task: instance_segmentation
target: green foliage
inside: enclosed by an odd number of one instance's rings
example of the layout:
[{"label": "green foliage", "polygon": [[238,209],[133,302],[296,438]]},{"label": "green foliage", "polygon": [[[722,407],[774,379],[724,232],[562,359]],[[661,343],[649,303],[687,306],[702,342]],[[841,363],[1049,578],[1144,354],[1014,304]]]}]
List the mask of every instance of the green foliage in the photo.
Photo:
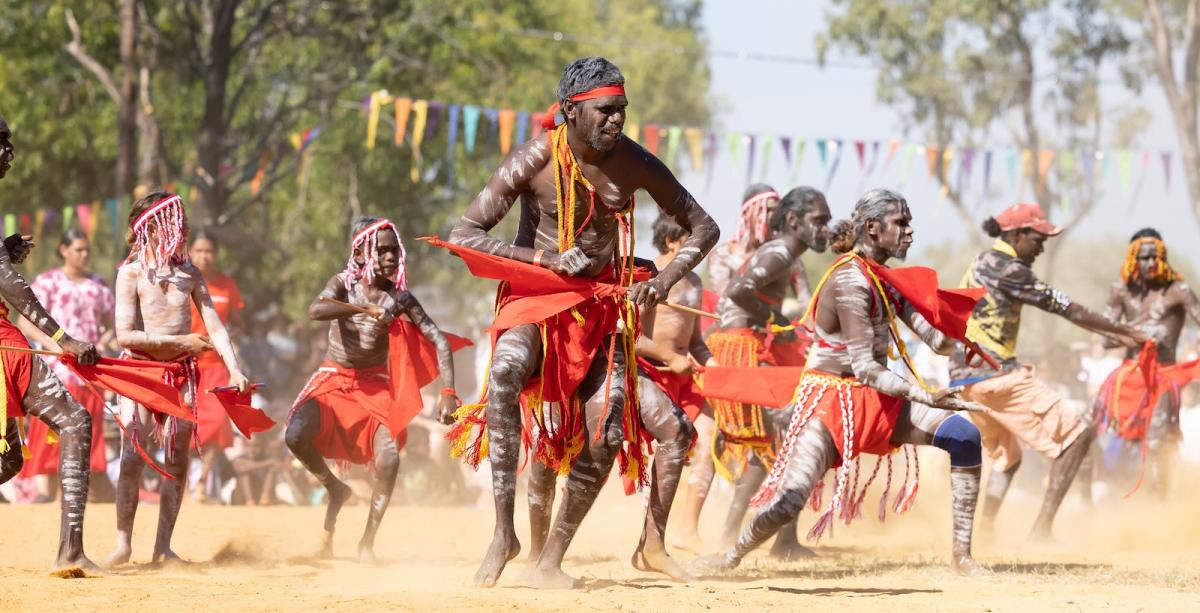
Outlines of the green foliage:
[{"label": "green foliage", "polygon": [[[698,1],[480,0],[276,1],[260,27],[260,10],[273,3],[247,0],[235,10],[234,42],[251,35],[244,51],[234,56],[226,83],[228,128],[220,178],[228,197],[209,211],[223,217],[224,266],[241,282],[253,308],[281,301],[285,313],[297,318],[326,279],[345,264],[348,226],[356,213],[387,215],[401,228],[409,254],[409,273],[421,296],[444,296],[443,316],[490,312],[485,287],[468,276],[460,263],[413,240],[416,236],[445,233],[500,161],[497,140],[482,117],[474,154],[467,154],[461,140],[448,157],[444,109],[437,130],[423,142],[422,182],[409,180],[413,158],[409,144],[393,146],[391,106],[381,113],[377,148],[366,150],[363,100],[380,88],[398,96],[534,111],[549,105],[563,65],[583,55],[606,55],[625,71],[633,121],[705,126],[710,117],[706,44],[699,32]],[[6,212],[25,212],[111,197],[116,134],[116,107],[96,81],[63,50],[70,37],[64,17],[67,8],[76,12],[89,54],[115,71],[119,30],[114,6],[60,1],[0,4],[0,107],[13,127],[19,155],[13,172],[0,188]],[[190,21],[189,3],[142,0],[137,4],[144,20],[138,54],[154,56],[151,88],[162,133],[164,180],[195,184],[197,138],[204,120],[205,79],[213,77],[205,32]],[[287,143],[291,134],[319,126],[323,131],[309,149],[309,168],[300,182],[299,158]],[[106,235],[107,217],[101,217],[99,270],[107,270],[122,255],[119,242]],[[263,194],[253,197],[248,184],[264,147],[273,152]]]}]

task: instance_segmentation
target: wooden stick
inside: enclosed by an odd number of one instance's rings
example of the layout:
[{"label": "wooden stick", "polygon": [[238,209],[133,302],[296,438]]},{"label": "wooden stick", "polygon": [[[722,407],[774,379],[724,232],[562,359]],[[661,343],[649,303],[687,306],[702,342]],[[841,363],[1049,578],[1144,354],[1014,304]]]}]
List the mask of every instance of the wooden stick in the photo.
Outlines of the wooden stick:
[{"label": "wooden stick", "polygon": [[342,301],[323,295],[319,297],[320,301],[351,309],[361,313],[375,317],[376,315],[367,308]]},{"label": "wooden stick", "polygon": [[63,353],[52,351],[4,345],[0,345],[0,351],[5,351],[10,352],[61,357]]},{"label": "wooden stick", "polygon": [[662,304],[666,306],[677,310],[683,312],[702,317],[718,320],[721,318],[718,315],[701,310],[670,302],[663,302]]}]

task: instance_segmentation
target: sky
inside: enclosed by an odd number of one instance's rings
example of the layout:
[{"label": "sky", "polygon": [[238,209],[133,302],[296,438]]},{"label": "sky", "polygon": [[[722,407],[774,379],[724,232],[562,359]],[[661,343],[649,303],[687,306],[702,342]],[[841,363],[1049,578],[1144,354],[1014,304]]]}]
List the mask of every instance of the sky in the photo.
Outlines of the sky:
[{"label": "sky", "polygon": [[[830,3],[823,0],[711,0],[705,4],[703,25],[710,44],[711,87],[708,93],[719,109],[715,123],[718,130],[791,136],[808,142],[796,172],[786,167],[777,141],[764,179],[782,193],[797,185],[811,185],[824,190],[835,218],[847,217],[857,197],[869,187],[890,187],[904,194],[912,207],[917,237],[909,262],[919,263],[922,249],[962,238],[963,226],[946,202],[940,202],[938,187],[925,170],[924,156],[915,155],[905,176],[902,150],[885,169],[882,158],[889,140],[920,141],[917,132],[905,137],[899,114],[876,101],[875,84],[877,73],[865,59],[834,53],[830,59],[852,60],[865,68],[821,68],[811,64],[756,60],[739,54],[815,57],[814,36],[824,30]],[[1137,98],[1116,85],[1104,87],[1105,107],[1142,104],[1153,116],[1138,145],[1154,152],[1140,190],[1135,190],[1141,165],[1140,152],[1135,154],[1129,192],[1123,191],[1117,161],[1112,159],[1105,175],[1098,180],[1103,194],[1097,206],[1071,236],[1084,239],[1125,238],[1146,224],[1158,227],[1175,254],[1200,260],[1200,226],[1190,213],[1176,137],[1161,89],[1153,80]],[[724,236],[732,233],[746,179],[745,153],[735,165],[722,144],[711,182],[705,173],[684,172],[680,180],[720,222]],[[978,220],[1015,202],[1034,198],[1029,187],[1022,194],[1010,187],[1007,168],[998,154],[993,162],[991,199],[984,197],[982,162],[977,156],[966,197]],[[846,145],[837,171],[828,186],[812,140],[820,138],[845,139]],[[876,171],[865,177],[851,145],[852,140],[883,141]],[[1171,185],[1166,189],[1159,151],[1172,151]],[[756,166],[753,181],[764,178]],[[871,146],[867,145],[867,164],[871,161]],[[997,145],[1011,144],[1006,138]]]}]

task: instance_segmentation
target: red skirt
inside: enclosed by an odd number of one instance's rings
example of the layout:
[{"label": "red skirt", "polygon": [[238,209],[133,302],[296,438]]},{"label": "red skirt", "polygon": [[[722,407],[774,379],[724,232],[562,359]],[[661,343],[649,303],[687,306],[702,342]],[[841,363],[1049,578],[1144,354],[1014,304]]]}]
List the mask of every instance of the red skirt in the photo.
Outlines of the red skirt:
[{"label": "red skirt", "polygon": [[692,376],[660,370],[653,364],[644,358],[637,358],[641,373],[661,389],[671,401],[685,412],[690,420],[694,421],[701,412],[705,399],[698,385]]},{"label": "red skirt", "polygon": [[[7,393],[6,413],[0,417],[13,418],[25,416],[22,404],[30,383],[32,371],[32,355],[27,353],[7,352],[0,352],[0,361],[2,361],[4,379],[3,383]],[[0,318],[0,345],[10,346],[29,349],[28,341],[15,325],[6,319]]]},{"label": "red skirt", "polygon": [[229,373],[220,357],[213,352],[205,352],[198,360],[197,366],[199,373],[196,394],[196,406],[198,418],[197,435],[200,446],[214,444],[228,449],[233,444],[233,430],[226,410],[215,396],[207,390],[228,385]]},{"label": "red skirt", "polygon": [[[293,405],[293,412],[311,398],[317,405],[320,413],[320,430],[312,443],[324,458],[366,464],[373,460],[373,442],[377,429],[387,422],[393,399],[387,365],[364,369],[348,369],[327,359],[311,378]],[[403,448],[407,434],[406,429],[392,435],[396,438],[398,449]]]}]

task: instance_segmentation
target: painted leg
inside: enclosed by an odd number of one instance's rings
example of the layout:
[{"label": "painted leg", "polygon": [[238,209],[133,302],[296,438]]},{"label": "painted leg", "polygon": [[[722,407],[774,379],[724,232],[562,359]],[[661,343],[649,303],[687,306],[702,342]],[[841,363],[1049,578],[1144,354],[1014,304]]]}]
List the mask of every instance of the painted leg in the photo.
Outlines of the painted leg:
[{"label": "painted leg", "polygon": [[1042,507],[1031,531],[1030,540],[1045,541],[1052,539],[1052,525],[1059,507],[1095,437],[1095,429],[1087,428],[1067,447],[1053,463],[1051,467],[1049,483]]},{"label": "painted leg", "polygon": [[30,415],[42,419],[59,438],[60,457],[59,472],[62,490],[59,551],[55,563],[55,570],[74,568],[95,572],[100,570],[84,553],[83,538],[83,525],[88,494],[91,444],[91,416],[67,391],[42,360],[33,360],[33,370],[29,389],[23,401],[23,406]]},{"label": "painted leg", "polygon": [[668,519],[694,433],[694,428],[683,411],[679,408],[650,380],[643,378],[639,383],[639,408],[642,422],[658,444],[655,453],[645,522],[639,545],[632,558],[632,565],[639,570],[650,572],[660,572],[678,581],[689,582],[695,580],[667,552],[664,537]]},{"label": "painted leg", "polygon": [[323,527],[322,544],[318,557],[332,558],[332,545],[337,517],[341,509],[352,493],[351,489],[336,477],[329,468],[325,459],[315,447],[313,442],[320,430],[320,408],[314,401],[310,400],[297,409],[288,423],[285,435],[285,443],[293,454],[318,481],[327,489],[327,506]]},{"label": "painted leg", "polygon": [[554,498],[555,498],[556,472],[535,459],[529,463],[529,474],[527,498],[528,502],[531,534],[530,541],[529,562],[536,562],[541,553],[547,538],[550,527]]},{"label": "painted leg", "polygon": [[819,420],[811,420],[797,436],[780,484],[780,494],[761,510],[742,531],[735,545],[723,554],[695,558],[690,569],[699,575],[710,575],[736,568],[745,556],[780,530],[785,524],[795,519],[806,503],[815,485],[833,465],[838,457],[837,448],[828,430]]},{"label": "painted leg", "polygon": [[715,423],[711,415],[711,410],[706,406],[705,411],[700,414],[693,425],[698,433],[687,484],[682,515],[675,541],[678,548],[697,554],[705,553],[707,549],[698,533],[701,512],[710,490],[715,473],[711,450],[715,429]]},{"label": "painted leg", "polygon": [[[181,560],[171,548],[171,541],[186,489],[189,454],[194,427],[193,423],[175,419],[177,422],[175,435],[168,437],[168,443],[173,449],[171,459],[166,464],[165,469],[172,478],[163,480],[160,489],[159,519],[156,535],[156,541],[152,558],[152,562]],[[168,428],[173,418],[168,418]]]},{"label": "painted leg", "polygon": [[[574,586],[575,580],[561,570],[561,564],[567,549],[607,478],[623,439],[623,413],[626,397],[624,377],[624,355],[618,346],[616,352],[608,404],[605,403],[605,383],[607,364],[603,353],[598,353],[589,374],[577,392],[585,399],[585,445],[568,476],[564,498],[545,546],[536,566],[531,570],[528,580],[529,585],[536,588],[566,589]],[[597,423],[602,428],[598,441],[594,429]]]},{"label": "painted leg", "polygon": [[974,520],[981,480],[981,467],[961,468],[952,466],[950,472],[952,500],[953,531],[952,552],[952,568],[960,574],[970,576],[980,576],[986,572],[973,558],[971,548]]},{"label": "painted leg", "polygon": [[24,459],[21,451],[20,438],[17,420],[9,417],[6,421],[6,431],[5,440],[8,448],[0,456],[0,484],[5,483],[18,474],[23,467]]},{"label": "painted leg", "polygon": [[[131,545],[132,531],[139,501],[140,482],[145,463],[134,447],[134,442],[123,437],[120,454],[120,468],[116,490],[117,535],[115,549],[105,561],[105,567],[128,563],[132,552]],[[126,399],[120,399],[123,409],[121,414],[130,416],[129,423],[131,434],[137,436],[137,444],[145,448],[149,438],[149,430],[154,427],[154,423],[148,411]]]},{"label": "painted leg", "polygon": [[364,533],[359,543],[358,554],[360,562],[372,563],[376,561],[374,550],[374,542],[377,531],[389,504],[396,482],[399,465],[399,458],[396,440],[386,426],[381,425],[376,431],[373,442],[375,476],[368,519]]},{"label": "painted leg", "polygon": [[723,526],[719,545],[721,549],[727,549],[735,543],[743,527],[743,522],[750,500],[757,491],[767,476],[767,472],[757,455],[751,454],[746,468],[735,484],[734,494]]},{"label": "painted leg", "polygon": [[494,349],[489,377],[486,416],[489,439],[489,454],[495,510],[495,528],[492,542],[474,578],[475,586],[490,587],[495,585],[507,562],[520,554],[520,544],[515,533],[514,520],[517,472],[521,442],[521,413],[518,396],[540,360],[541,342],[538,327],[531,325],[523,325],[505,332],[498,340]]}]

